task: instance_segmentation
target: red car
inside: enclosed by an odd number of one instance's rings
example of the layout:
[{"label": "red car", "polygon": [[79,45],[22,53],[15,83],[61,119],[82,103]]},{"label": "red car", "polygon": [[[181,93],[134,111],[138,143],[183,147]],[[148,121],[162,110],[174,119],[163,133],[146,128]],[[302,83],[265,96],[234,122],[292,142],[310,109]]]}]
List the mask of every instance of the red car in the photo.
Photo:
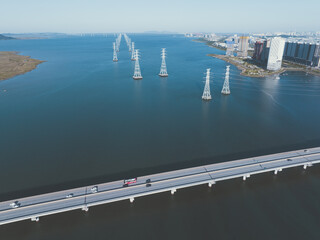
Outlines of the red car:
[{"label": "red car", "polygon": [[124,181],[124,185],[122,186],[128,186],[129,185],[137,182],[137,178],[132,178],[130,179],[125,179]]}]

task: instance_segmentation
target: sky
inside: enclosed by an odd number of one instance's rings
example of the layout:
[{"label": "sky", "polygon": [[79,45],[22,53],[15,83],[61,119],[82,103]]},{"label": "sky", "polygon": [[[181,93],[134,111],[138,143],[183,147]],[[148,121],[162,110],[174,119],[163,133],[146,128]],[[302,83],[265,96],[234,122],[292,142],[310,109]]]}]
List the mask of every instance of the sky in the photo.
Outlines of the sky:
[{"label": "sky", "polygon": [[319,14],[320,0],[308,0],[302,1],[290,0],[271,0],[265,1],[251,0],[157,0],[44,0],[0,0],[1,13],[0,18],[0,33],[58,32],[62,33],[129,32],[162,31],[181,32],[205,32],[226,33],[231,32],[248,33],[294,31],[320,31],[320,21]]}]

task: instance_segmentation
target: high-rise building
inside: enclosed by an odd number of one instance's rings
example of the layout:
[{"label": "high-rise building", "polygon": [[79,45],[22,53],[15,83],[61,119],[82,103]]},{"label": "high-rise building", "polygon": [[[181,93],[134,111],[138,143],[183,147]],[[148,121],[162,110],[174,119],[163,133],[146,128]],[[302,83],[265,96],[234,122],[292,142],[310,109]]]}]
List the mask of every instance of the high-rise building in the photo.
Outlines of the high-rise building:
[{"label": "high-rise building", "polygon": [[278,37],[276,37],[271,40],[271,41],[268,59],[267,65],[267,69],[269,70],[276,71],[281,69],[282,61],[285,45],[285,39]]},{"label": "high-rise building", "polygon": [[253,59],[258,62],[261,62],[261,59],[263,51],[264,42],[262,41],[257,41],[255,44],[254,48],[254,52],[252,58]]},{"label": "high-rise building", "polygon": [[268,39],[267,40],[263,42],[263,49],[261,55],[261,64],[266,66],[267,65],[270,49],[271,41],[272,40]]},{"label": "high-rise building", "polygon": [[249,37],[247,36],[240,36],[239,39],[238,51],[237,56],[240,57],[244,57],[244,58],[248,56],[249,39]]},{"label": "high-rise building", "polygon": [[226,54],[228,56],[234,56],[234,41],[226,41],[226,47],[227,45]]},{"label": "high-rise building", "polygon": [[318,66],[319,62],[320,54],[320,45],[318,44],[314,44],[298,42],[287,42],[285,46],[284,55],[284,59],[288,61],[290,61],[309,66]]}]

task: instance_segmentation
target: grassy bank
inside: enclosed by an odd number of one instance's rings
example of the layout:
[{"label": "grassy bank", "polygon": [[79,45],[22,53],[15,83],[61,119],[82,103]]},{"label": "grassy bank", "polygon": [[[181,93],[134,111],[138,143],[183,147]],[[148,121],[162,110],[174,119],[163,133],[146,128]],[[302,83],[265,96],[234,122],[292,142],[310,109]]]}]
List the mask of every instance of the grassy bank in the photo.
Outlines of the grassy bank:
[{"label": "grassy bank", "polygon": [[3,80],[8,79],[21,74],[31,71],[36,68],[39,63],[45,62],[39,60],[33,59],[28,56],[26,56],[18,55],[17,52],[0,52],[0,80]]}]

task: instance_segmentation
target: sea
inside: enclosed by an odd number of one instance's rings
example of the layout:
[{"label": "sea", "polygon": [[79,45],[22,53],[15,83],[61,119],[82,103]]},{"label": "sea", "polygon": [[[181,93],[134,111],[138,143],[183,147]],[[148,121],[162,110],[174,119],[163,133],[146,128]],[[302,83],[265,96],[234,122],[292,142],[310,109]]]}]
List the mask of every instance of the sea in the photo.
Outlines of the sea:
[{"label": "sea", "polygon": [[[134,63],[123,37],[121,42],[118,62],[112,62],[114,34],[89,36],[67,36],[56,38],[0,41],[0,51],[15,51],[35,59],[44,60],[35,70],[0,82],[0,201],[75,187],[212,163],[216,163],[261,155],[320,146],[320,78],[303,72],[289,72],[263,78],[253,78],[242,76],[236,66],[230,65],[230,95],[221,95],[227,63],[206,54],[224,54],[224,51],[213,48],[182,35],[128,34],[140,53],[140,63],[143,80],[133,80]],[[40,218],[39,222],[26,221],[0,226],[0,240],[123,239],[320,239],[320,165],[304,170],[300,168],[287,169],[276,175],[269,173],[252,176],[246,181],[235,179],[217,183],[212,189],[205,185],[179,190],[172,196],[169,192],[138,198],[132,203],[124,201],[93,207],[86,213],[79,210]],[[201,99],[205,82],[205,73],[209,67],[211,71],[210,85],[212,101],[205,101]],[[159,77],[162,48],[166,48],[167,54],[166,62],[169,76],[164,78]]]}]

